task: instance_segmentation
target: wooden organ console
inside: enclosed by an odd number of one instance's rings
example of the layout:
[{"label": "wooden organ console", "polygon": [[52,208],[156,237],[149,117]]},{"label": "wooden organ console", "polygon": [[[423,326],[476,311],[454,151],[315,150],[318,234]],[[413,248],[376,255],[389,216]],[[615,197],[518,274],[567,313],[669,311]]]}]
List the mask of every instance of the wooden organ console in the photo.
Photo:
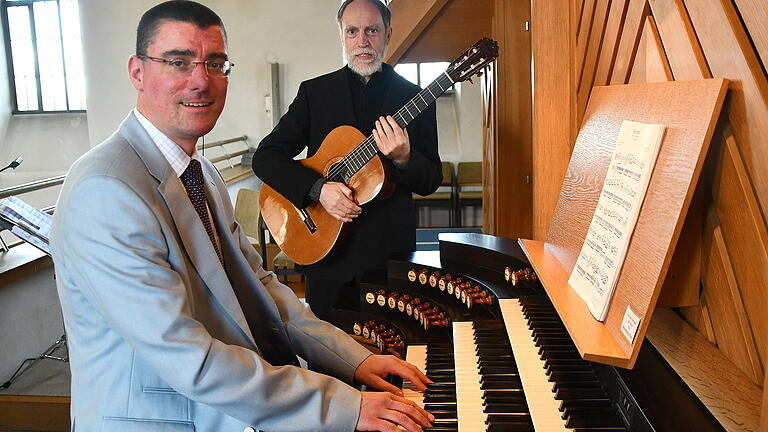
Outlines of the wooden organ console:
[{"label": "wooden organ console", "polygon": [[[387,279],[361,283],[361,305],[359,310],[335,310],[333,318],[336,325],[382,351],[397,354],[420,367],[434,383],[424,394],[414,391],[407,382],[403,384],[404,394],[424,407],[436,417],[433,430],[470,432],[527,431],[699,431],[724,430],[708,410],[695,397],[648,341],[644,342],[634,370],[627,370],[583,360],[531,268],[517,241],[479,234],[440,234],[439,251],[418,252],[388,260]],[[659,414],[658,405],[663,405],[665,414]]]}]

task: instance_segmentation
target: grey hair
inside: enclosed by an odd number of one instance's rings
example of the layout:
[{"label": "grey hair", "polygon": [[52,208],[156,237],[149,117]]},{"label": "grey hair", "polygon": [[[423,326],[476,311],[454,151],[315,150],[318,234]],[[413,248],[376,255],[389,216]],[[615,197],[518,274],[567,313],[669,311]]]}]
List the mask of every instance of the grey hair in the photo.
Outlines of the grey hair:
[{"label": "grey hair", "polygon": [[[367,1],[377,7],[379,11],[383,21],[385,29],[385,33],[389,31],[391,27],[391,12],[384,2],[380,0],[361,0],[363,1]],[[343,14],[345,10],[352,2],[357,0],[344,0],[339,9],[336,16],[336,21],[340,28]]]}]

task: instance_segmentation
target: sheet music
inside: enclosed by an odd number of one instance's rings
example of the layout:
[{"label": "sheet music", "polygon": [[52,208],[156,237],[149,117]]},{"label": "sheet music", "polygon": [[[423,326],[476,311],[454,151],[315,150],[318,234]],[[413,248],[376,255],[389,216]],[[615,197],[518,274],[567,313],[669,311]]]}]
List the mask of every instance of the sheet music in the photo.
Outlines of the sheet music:
[{"label": "sheet music", "polygon": [[0,217],[1,217],[12,224],[11,232],[50,255],[49,242],[49,238],[51,227],[51,216],[27,204],[23,201],[15,197],[0,199]]},{"label": "sheet music", "polygon": [[663,125],[623,121],[609,167],[592,221],[575,266],[569,280],[569,284],[587,304],[594,317],[600,321],[604,321],[629,245],[630,241],[657,157],[665,129]]}]

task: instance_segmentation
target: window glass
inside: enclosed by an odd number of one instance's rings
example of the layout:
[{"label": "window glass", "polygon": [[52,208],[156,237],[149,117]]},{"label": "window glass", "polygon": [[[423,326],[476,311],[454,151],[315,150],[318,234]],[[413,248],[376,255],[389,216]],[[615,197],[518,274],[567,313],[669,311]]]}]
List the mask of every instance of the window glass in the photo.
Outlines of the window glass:
[{"label": "window glass", "polygon": [[420,63],[420,74],[421,86],[424,87],[428,85],[433,81],[441,74],[445,71],[449,64],[448,62],[432,62],[430,63]]},{"label": "window glass", "polygon": [[82,110],[86,110],[84,73],[78,4],[78,0],[33,0],[17,1],[9,0],[1,3],[3,11],[7,17],[8,29],[6,33],[10,48],[6,54],[11,60],[17,112],[40,112]]},{"label": "window glass", "polygon": [[83,68],[82,45],[80,33],[80,27],[78,3],[77,0],[60,0],[62,35],[64,49],[66,80],[68,101],[70,110],[86,110],[85,91],[85,78]]},{"label": "window glass", "polygon": [[14,81],[16,92],[17,106],[20,111],[37,110],[38,104],[37,83],[35,69],[35,61],[30,26],[29,8],[23,7],[7,7],[11,48],[14,54],[13,59]]},{"label": "window glass", "polygon": [[43,111],[49,111],[67,110],[62,50],[62,42],[59,29],[58,7],[55,1],[46,1],[33,3],[41,87],[43,99]]},{"label": "window glass", "polygon": [[417,63],[406,63],[404,64],[397,64],[394,68],[397,73],[414,84],[419,85],[418,78]]}]

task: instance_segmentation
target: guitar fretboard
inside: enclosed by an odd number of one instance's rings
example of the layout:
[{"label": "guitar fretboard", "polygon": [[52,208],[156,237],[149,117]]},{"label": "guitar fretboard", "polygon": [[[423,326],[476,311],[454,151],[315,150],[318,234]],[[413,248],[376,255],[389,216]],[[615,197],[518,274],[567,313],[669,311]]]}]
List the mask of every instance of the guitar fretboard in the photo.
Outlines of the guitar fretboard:
[{"label": "guitar fretboard", "polygon": [[[392,116],[400,127],[404,128],[434,101],[454,84],[448,73],[444,72],[422,90]],[[379,151],[372,134],[339,162],[328,174],[328,179],[335,181],[344,181],[348,179],[365,165]]]}]

